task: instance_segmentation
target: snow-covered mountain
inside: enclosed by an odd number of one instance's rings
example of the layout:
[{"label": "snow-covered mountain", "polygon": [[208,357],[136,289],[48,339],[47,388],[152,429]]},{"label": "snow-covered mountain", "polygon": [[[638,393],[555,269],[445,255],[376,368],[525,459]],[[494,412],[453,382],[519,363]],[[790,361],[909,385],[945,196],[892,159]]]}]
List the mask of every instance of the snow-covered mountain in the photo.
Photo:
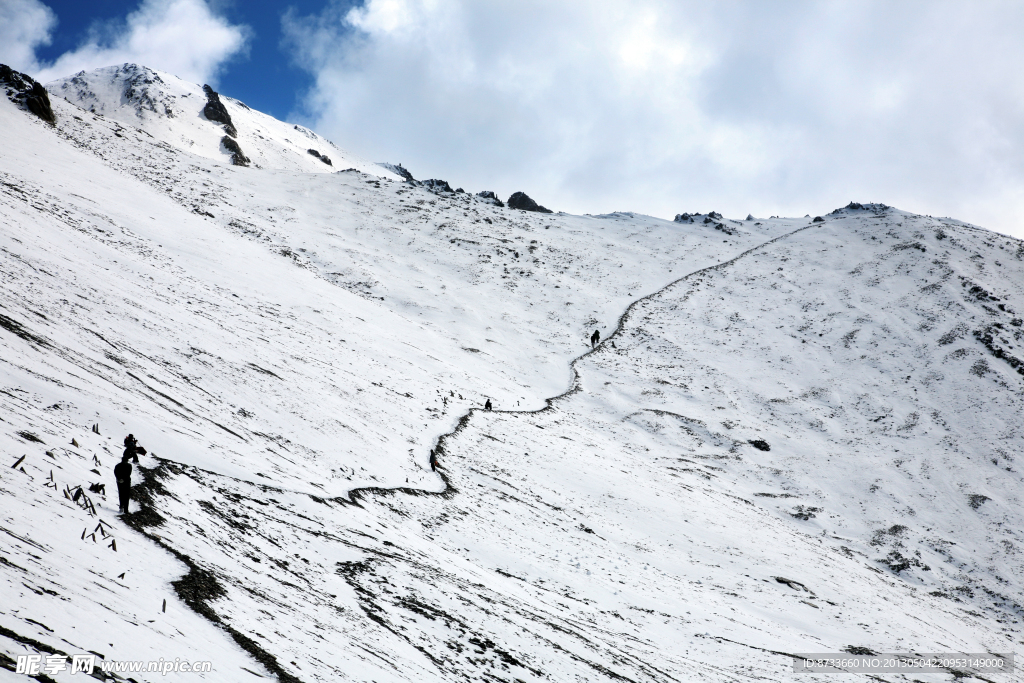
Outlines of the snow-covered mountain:
[{"label": "snow-covered mountain", "polygon": [[76,74],[46,85],[52,97],[64,99],[91,113],[149,135],[154,140],[207,159],[231,163],[236,147],[248,162],[258,167],[305,172],[328,173],[351,168],[396,180],[401,179],[393,173],[345,152],[307,128],[285,123],[250,108],[240,101],[216,93],[210,87],[188,83],[170,74],[133,64],[124,64]]},{"label": "snow-covered mountain", "polygon": [[[120,673],[135,680],[312,681],[826,680],[826,675],[793,674],[790,652],[1012,652],[1021,641],[1021,486],[1024,283],[1024,244],[954,220],[917,216],[878,204],[854,204],[817,218],[731,220],[709,212],[664,220],[628,213],[589,217],[520,211],[443,184],[408,182],[384,166],[358,160],[315,134],[254,112],[235,100],[142,67],[123,64],[48,84],[55,126],[30,114],[16,97],[0,101],[3,148],[0,170],[0,447],[9,465],[0,469],[0,668],[26,653],[98,653],[106,660],[210,660],[212,673]],[[129,431],[150,451],[136,468],[133,513],[120,518],[111,469]],[[880,680],[951,680],[964,672],[879,675]],[[250,165],[235,165],[223,137],[233,139]],[[441,473],[427,466],[430,449],[440,452]]]}]

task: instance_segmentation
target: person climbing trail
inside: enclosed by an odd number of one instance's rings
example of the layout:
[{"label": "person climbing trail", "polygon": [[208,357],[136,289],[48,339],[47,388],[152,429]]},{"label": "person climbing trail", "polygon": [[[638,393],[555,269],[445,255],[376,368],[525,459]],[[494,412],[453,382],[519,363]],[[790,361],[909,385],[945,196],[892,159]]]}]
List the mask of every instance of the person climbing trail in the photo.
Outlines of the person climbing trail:
[{"label": "person climbing trail", "polygon": [[133,462],[137,464],[139,463],[138,456],[147,454],[146,449],[138,445],[137,441],[132,433],[124,438],[125,449],[123,455],[124,457],[131,458]]},{"label": "person climbing trail", "polygon": [[485,410],[489,411],[492,410],[492,404],[490,400],[491,399],[487,399],[484,406]]},{"label": "person climbing trail", "polygon": [[119,464],[114,467],[114,473],[118,489],[119,503],[119,513],[127,514],[129,511],[132,465],[128,462],[131,456],[126,453]]},{"label": "person climbing trail", "polygon": [[436,471],[440,465],[435,452],[432,448],[430,451],[430,456],[429,460],[432,471]]},{"label": "person climbing trail", "polygon": [[595,329],[591,337],[591,341],[592,347],[596,347],[600,340],[600,331]]}]

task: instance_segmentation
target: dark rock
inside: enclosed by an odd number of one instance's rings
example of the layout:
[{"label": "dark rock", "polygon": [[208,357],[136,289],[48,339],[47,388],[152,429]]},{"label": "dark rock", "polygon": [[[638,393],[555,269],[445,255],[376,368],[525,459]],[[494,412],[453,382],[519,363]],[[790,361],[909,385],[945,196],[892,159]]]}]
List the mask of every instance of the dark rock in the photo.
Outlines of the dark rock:
[{"label": "dark rock", "polygon": [[764,440],[757,439],[755,440],[750,440],[749,443],[756,448],[763,451],[770,451],[770,445]]},{"label": "dark rock", "polygon": [[203,89],[207,96],[208,100],[203,110],[204,114],[208,120],[223,124],[225,132],[233,138],[237,137],[237,131],[234,126],[230,115],[221,101],[218,93],[213,90],[209,85],[204,85]]},{"label": "dark rock", "polygon": [[55,124],[56,120],[46,90],[40,83],[36,82],[29,93],[25,100],[26,104],[31,112],[48,123]]},{"label": "dark rock", "polygon": [[816,513],[822,511],[822,509],[818,507],[814,507],[799,505],[798,504],[790,515],[795,518],[804,521],[808,521],[811,519],[816,517]]},{"label": "dark rock", "polygon": [[879,203],[863,203],[851,202],[844,207],[833,210],[829,215],[838,215],[845,211],[869,211],[877,215],[879,215],[887,211],[891,208],[885,204]]},{"label": "dark rock", "polygon": [[783,577],[777,576],[773,578],[779,583],[784,584],[797,591],[805,591],[813,594],[813,591],[811,591],[801,582]]},{"label": "dark rock", "polygon": [[421,182],[421,186],[428,190],[436,193],[439,192],[445,192],[450,193],[454,192],[450,186],[446,181],[438,179],[429,179]]},{"label": "dark rock", "polygon": [[824,218],[820,216],[815,216],[812,222],[817,223],[824,222]]},{"label": "dark rock", "polygon": [[48,94],[44,87],[26,74],[14,70],[6,65],[0,64],[0,85],[6,86],[9,99],[16,104],[24,107],[44,121],[55,125],[56,119],[51,107]]},{"label": "dark rock", "polygon": [[485,200],[487,200],[494,205],[500,207],[504,207],[505,205],[498,197],[493,191],[482,191],[477,194],[477,196]]},{"label": "dark rock", "polygon": [[686,213],[678,214],[674,217],[674,222],[681,223],[693,223],[693,218],[690,214]]},{"label": "dark rock", "polygon": [[553,213],[552,211],[538,204],[526,194],[522,192],[516,192],[507,199],[507,204],[509,208],[517,209],[527,211],[546,213]]},{"label": "dark rock", "polygon": [[232,154],[232,164],[238,166],[248,166],[251,160],[247,158],[242,151],[236,140],[226,135],[222,137],[221,144],[226,149]]},{"label": "dark rock", "polygon": [[4,64],[0,64],[0,83],[21,92],[30,90],[35,82],[31,77],[26,74],[16,71]]},{"label": "dark rock", "polygon": [[982,504],[991,499],[985,495],[977,494],[968,494],[968,502],[971,508],[976,510],[979,509]]},{"label": "dark rock", "polygon": [[319,159],[326,164],[330,166],[333,165],[331,161],[327,156],[322,154],[318,151],[314,149],[308,149],[308,153],[313,156]]},{"label": "dark rock", "polygon": [[412,174],[400,164],[393,164],[382,162],[377,164],[396,174],[403,178],[406,181],[413,181],[415,180]]},{"label": "dark rock", "polygon": [[709,217],[715,219],[720,220],[722,219],[722,215],[721,214],[714,211],[713,211],[708,214]]}]

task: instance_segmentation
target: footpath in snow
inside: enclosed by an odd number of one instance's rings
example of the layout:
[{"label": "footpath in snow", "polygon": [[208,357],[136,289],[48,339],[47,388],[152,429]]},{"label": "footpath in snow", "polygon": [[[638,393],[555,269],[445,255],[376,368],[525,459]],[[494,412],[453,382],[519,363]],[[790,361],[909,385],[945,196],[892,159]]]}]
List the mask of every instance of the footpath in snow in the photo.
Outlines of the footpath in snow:
[{"label": "footpath in snow", "polygon": [[[95,653],[106,661],[182,659],[213,662],[212,673],[171,673],[160,680],[541,680],[793,680],[791,652],[1008,652],[1020,638],[1020,520],[1022,243],[953,220],[924,218],[879,205],[853,205],[818,219],[733,220],[705,213],[669,221],[628,213],[594,216],[530,213],[502,207],[489,197],[412,182],[220,95],[249,167],[232,165],[224,125],[202,114],[210,94],[165,74],[126,64],[49,84],[56,125],[50,127],[7,100],[0,101],[0,125],[10,132],[0,169],[0,450],[16,467],[0,467],[1,668],[23,653]],[[111,471],[128,431],[150,450],[135,471],[136,512],[119,519]],[[441,452],[441,477],[426,465],[432,446]],[[953,673],[884,679],[952,680]],[[595,328],[604,341],[589,351]]]}]

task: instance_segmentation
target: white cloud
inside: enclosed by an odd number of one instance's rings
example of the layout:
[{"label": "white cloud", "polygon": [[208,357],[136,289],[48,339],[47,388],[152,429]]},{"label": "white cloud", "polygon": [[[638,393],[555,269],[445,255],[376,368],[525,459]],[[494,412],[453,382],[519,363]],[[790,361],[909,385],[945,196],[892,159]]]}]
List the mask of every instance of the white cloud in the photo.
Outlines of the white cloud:
[{"label": "white cloud", "polygon": [[0,61],[21,72],[35,72],[39,66],[35,58],[35,50],[38,46],[49,44],[51,31],[56,23],[56,17],[50,9],[38,0],[1,0],[0,5]]},{"label": "white cloud", "polygon": [[1024,165],[1024,127],[1019,126],[1024,106],[1024,5],[1006,1],[967,4],[945,0],[893,3],[881,1],[747,3],[641,0],[630,2],[369,0],[352,11],[338,2],[314,17],[287,16],[284,25],[296,58],[317,80],[306,101],[312,124],[341,143],[373,157],[406,163],[418,176],[440,176],[469,189],[524,190],[549,207],[582,212],[637,210],[669,217],[677,212],[714,209],[735,215],[818,214],[851,201],[881,201],[923,213],[954,216],[1024,236]]},{"label": "white cloud", "polygon": [[[130,62],[169,72],[191,82],[214,83],[218,73],[225,63],[245,49],[248,35],[247,27],[234,25],[213,12],[206,0],[145,0],[122,21],[94,26],[87,40],[75,50],[66,52],[51,64],[41,64],[34,58],[34,47],[47,42],[53,23],[53,12],[36,0],[0,0],[0,46],[0,54],[11,53],[12,67],[17,59],[38,81],[45,82],[84,70]],[[17,40],[4,40],[5,32],[13,34]]]}]

